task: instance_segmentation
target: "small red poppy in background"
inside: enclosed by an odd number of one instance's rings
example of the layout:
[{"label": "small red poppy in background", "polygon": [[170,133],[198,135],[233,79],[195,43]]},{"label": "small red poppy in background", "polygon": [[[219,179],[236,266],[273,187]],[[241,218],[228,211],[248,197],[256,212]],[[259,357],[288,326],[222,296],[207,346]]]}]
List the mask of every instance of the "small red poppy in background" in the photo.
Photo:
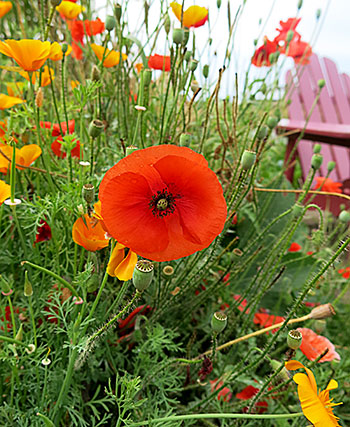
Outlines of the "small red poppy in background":
[{"label": "small red poppy in background", "polygon": [[[236,398],[243,400],[249,400],[255,396],[259,391],[259,389],[251,385],[250,385],[246,387],[242,390],[242,391],[236,394]],[[255,405],[257,409],[256,412],[261,414],[262,413],[266,412],[268,407],[268,403],[265,401],[257,401]],[[248,408],[246,407],[242,409],[244,413],[247,412]]]},{"label": "small red poppy in background", "polygon": [[35,238],[34,247],[35,245],[35,244],[40,242],[45,241],[51,240],[52,236],[51,229],[49,225],[46,221],[42,219],[40,222],[40,224],[37,229],[36,240]]},{"label": "small red poppy in background", "polygon": [[[67,132],[67,122],[65,121],[60,123],[60,124],[56,123],[52,123],[48,121],[40,121],[40,126],[41,128],[50,129],[52,128],[52,136],[57,136],[61,135],[62,136],[66,134]],[[68,121],[68,124],[69,134],[73,133],[75,129],[75,120],[73,119]],[[61,130],[62,128],[62,132],[61,134]]]},{"label": "small red poppy in background", "polygon": [[269,58],[271,54],[277,51],[278,49],[278,45],[276,41],[270,41],[266,36],[264,39],[264,44],[258,48],[256,50],[251,60],[252,64],[258,67],[267,66],[271,66],[271,63]]},{"label": "small red poppy in background", "polygon": [[295,63],[304,65],[309,63],[309,60],[312,54],[312,49],[310,45],[306,42],[302,41],[299,37],[299,39],[293,40],[290,42],[286,49],[286,55],[293,58]]},{"label": "small red poppy in background", "polygon": [[302,247],[297,243],[295,242],[293,242],[288,250],[288,252],[296,252],[300,251]]},{"label": "small red poppy in background", "polygon": [[119,327],[118,335],[119,337],[117,341],[118,343],[124,340],[130,340],[135,329],[135,325],[137,316],[146,316],[152,311],[152,307],[148,305],[141,305],[133,310],[124,320],[120,319],[118,322],[118,329]]},{"label": "small red poppy in background", "polygon": [[136,151],[121,160],[106,173],[100,185],[99,198],[101,202],[103,221],[110,235],[139,255],[154,261],[168,261],[190,255],[207,247],[222,230],[226,219],[227,209],[221,185],[215,173],[208,168],[208,164],[204,157],[188,148],[170,145],[159,145]]},{"label": "small red poppy in background", "polygon": [[156,54],[151,56],[150,56],[148,60],[148,66],[149,68],[157,70],[170,71],[171,67],[170,56],[165,56]]},{"label": "small red poppy in background", "polygon": [[342,275],[343,278],[348,279],[350,276],[350,267],[346,267],[345,269],[340,269],[339,268],[338,273]]},{"label": "small red poppy in background", "polygon": [[316,183],[313,189],[315,190],[320,189],[321,191],[337,193],[342,193],[341,186],[342,188],[342,183],[336,182],[329,178],[321,177],[316,177]]},{"label": "small red poppy in background", "polygon": [[[271,315],[267,313],[255,313],[253,321],[255,324],[259,325],[263,328],[266,328],[279,323],[283,322],[286,318],[279,316]],[[278,328],[271,330],[272,333],[277,332]],[[266,332],[267,334],[270,332]]]},{"label": "small red poppy in background", "polygon": [[84,46],[84,36],[92,36],[103,33],[105,29],[105,24],[98,18],[95,20],[77,20],[67,21],[69,30],[71,31],[72,40],[73,56],[74,57],[79,60],[83,58],[83,52],[80,46]]},{"label": "small red poppy in background", "polygon": [[[66,158],[67,155],[66,152],[62,151],[62,145],[60,141],[64,141],[63,140],[62,136],[59,136],[56,140],[52,142],[51,147],[52,150],[55,155],[60,158]],[[80,141],[78,140],[74,140],[76,143],[74,147],[73,147],[70,152],[72,158],[73,157],[80,159],[81,153]]]},{"label": "small red poppy in background", "polygon": [[316,333],[312,330],[308,328],[296,328],[302,335],[302,342],[300,348],[302,352],[309,360],[313,361],[323,353],[328,348],[328,352],[318,362],[323,362],[335,360],[340,360],[340,355],[336,352],[333,344],[325,337]]},{"label": "small red poppy in background", "polygon": [[[300,22],[301,18],[290,18],[286,21],[280,21],[280,28],[276,28],[276,30],[280,33],[275,37],[274,41],[279,42],[285,42],[289,31],[293,31],[294,32],[292,40],[297,39],[295,38],[301,37],[299,33],[295,31],[297,26]],[[281,47],[281,48],[286,47],[284,43]]]},{"label": "small red poppy in background", "polygon": [[[219,392],[217,396],[218,401],[219,400],[222,398],[223,401],[228,402],[232,398],[232,394],[231,390],[227,387],[223,387]],[[217,379],[213,380],[210,380],[211,388],[211,392],[213,392],[216,390],[217,390],[223,386],[224,382],[225,381],[220,381]]]},{"label": "small red poppy in background", "polygon": [[[11,311],[10,306],[6,306],[4,312],[4,316],[0,317],[0,321],[3,322],[3,326],[0,326],[0,330],[5,330],[8,332],[13,329],[12,328],[12,324]],[[22,308],[13,307],[13,310],[15,314],[19,315],[19,317],[22,322],[26,319],[24,313],[24,309]]]}]

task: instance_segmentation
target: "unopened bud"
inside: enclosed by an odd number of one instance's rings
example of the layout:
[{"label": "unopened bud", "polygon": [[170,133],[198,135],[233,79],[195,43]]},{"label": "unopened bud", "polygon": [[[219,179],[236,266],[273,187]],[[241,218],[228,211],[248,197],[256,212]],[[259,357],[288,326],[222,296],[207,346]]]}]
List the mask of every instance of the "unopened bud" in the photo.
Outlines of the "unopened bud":
[{"label": "unopened bud", "polygon": [[293,30],[289,30],[287,33],[286,38],[286,42],[288,43],[292,41],[294,35],[294,31]]},{"label": "unopened bud", "polygon": [[248,150],[245,150],[243,153],[241,161],[241,165],[243,170],[249,170],[254,164],[256,160],[256,153]]},{"label": "unopened bud", "polygon": [[116,27],[117,23],[116,19],[113,17],[115,16],[107,15],[105,22],[105,27],[108,32],[110,32]]},{"label": "unopened bud", "polygon": [[328,172],[332,172],[334,169],[336,165],[336,162],[333,161],[329,161],[327,165],[327,170]]},{"label": "unopened bud", "polygon": [[192,80],[191,83],[191,89],[193,93],[196,93],[200,86],[199,85],[198,81],[194,80]]},{"label": "unopened bud", "polygon": [[319,19],[321,15],[321,9],[317,9],[316,12],[316,20],[320,20]]},{"label": "unopened bud", "polygon": [[101,73],[98,67],[94,64],[92,68],[91,75],[91,80],[95,82],[96,82],[100,81],[101,75]]},{"label": "unopened bud", "polygon": [[122,13],[122,6],[118,3],[116,3],[114,7],[114,12],[117,22],[120,23],[120,21]]},{"label": "unopened bud", "polygon": [[35,101],[35,105],[39,108],[41,108],[43,104],[43,101],[44,97],[42,88],[40,87],[37,92],[36,94]]},{"label": "unopened bud", "polygon": [[222,1],[221,0],[217,0],[217,8],[220,9]]},{"label": "unopened bud", "polygon": [[126,156],[127,156],[137,150],[138,150],[138,147],[136,146],[131,145],[131,146],[126,147]]},{"label": "unopened bud", "polygon": [[191,60],[192,55],[192,51],[188,50],[187,50],[184,56],[184,60],[187,62],[189,62],[190,58]]},{"label": "unopened bud", "polygon": [[313,169],[317,170],[321,167],[323,160],[323,156],[318,154],[314,154],[312,157],[311,161],[311,165],[313,168]]},{"label": "unopened bud", "polygon": [[304,206],[302,204],[298,203],[296,203],[292,208],[292,214],[294,218],[299,218],[302,214],[304,210]]},{"label": "unopened bud", "polygon": [[19,341],[23,341],[23,328],[21,323],[20,326],[20,327],[16,334],[15,339]]},{"label": "unopened bud", "polygon": [[133,274],[133,283],[136,289],[140,292],[142,292],[148,288],[152,280],[154,272],[154,267],[153,263],[147,260],[139,260],[136,264]]},{"label": "unopened bud", "polygon": [[260,140],[262,140],[266,137],[268,132],[268,128],[265,126],[261,126],[257,134],[257,138]]},{"label": "unopened bud", "polygon": [[25,274],[24,292],[24,295],[27,297],[29,297],[33,295],[33,291],[32,286],[29,280],[28,276],[28,272],[26,269]]},{"label": "unopened bud", "polygon": [[298,3],[297,8],[300,10],[303,4],[303,0],[299,0]]},{"label": "unopened bud", "polygon": [[2,293],[4,296],[10,295],[13,291],[10,286],[8,282],[0,275],[0,281],[1,285]]},{"label": "unopened bud", "polygon": [[341,222],[346,223],[350,222],[350,213],[348,211],[344,210],[340,212],[339,217],[338,217]]},{"label": "unopened bud", "polygon": [[225,313],[221,312],[215,312],[211,320],[211,325],[212,331],[216,334],[218,334],[224,330],[227,324],[227,316]]},{"label": "unopened bud", "polygon": [[168,35],[170,31],[171,23],[169,15],[166,13],[164,20],[164,28],[167,35]]},{"label": "unopened bud", "polygon": [[300,331],[296,330],[290,330],[287,337],[287,344],[290,349],[295,350],[299,348],[301,344],[302,340],[302,335]]},{"label": "unopened bud", "polygon": [[175,28],[173,31],[173,42],[178,45],[179,44],[183,43],[184,37],[184,30],[181,28]]},{"label": "unopened bud", "polygon": [[63,53],[63,57],[64,59],[66,52],[67,54],[68,49],[68,45],[67,43],[63,43],[61,47],[62,53]]},{"label": "unopened bud", "polygon": [[145,69],[143,72],[143,76],[144,86],[147,87],[148,87],[151,82],[152,76],[152,71],[149,69]]},{"label": "unopened bud", "polygon": [[90,137],[95,139],[96,138],[101,134],[104,128],[104,125],[102,121],[97,119],[95,119],[90,123],[88,131]]},{"label": "unopened bud", "polygon": [[209,65],[205,64],[203,67],[203,68],[202,72],[204,77],[207,78],[208,78],[209,72]]},{"label": "unopened bud", "polygon": [[198,61],[194,59],[191,59],[189,63],[189,67],[190,71],[194,72],[196,70],[198,65]]},{"label": "unopened bud", "polygon": [[333,307],[330,303],[328,303],[313,308],[310,313],[309,316],[310,319],[324,319],[332,316],[336,314],[336,313]]},{"label": "unopened bud", "polygon": [[[290,378],[290,376],[287,369],[284,366],[282,369],[275,378],[276,378],[277,382],[284,382],[289,380]],[[273,359],[270,361],[271,368],[275,371],[277,371],[281,366],[281,362]]]},{"label": "unopened bud", "polygon": [[270,117],[268,118],[266,123],[270,130],[271,129],[272,129],[276,127],[278,123],[278,118],[276,117]]},{"label": "unopened bud", "polygon": [[315,144],[313,148],[313,153],[315,154],[319,154],[321,152],[321,148],[322,148],[320,144]]},{"label": "unopened bud", "polygon": [[95,191],[94,185],[90,184],[84,184],[82,194],[83,192],[83,197],[85,201],[89,204],[90,204],[94,201]]},{"label": "unopened bud", "polygon": [[326,83],[324,79],[319,79],[317,83],[319,88],[322,89],[324,87]]}]

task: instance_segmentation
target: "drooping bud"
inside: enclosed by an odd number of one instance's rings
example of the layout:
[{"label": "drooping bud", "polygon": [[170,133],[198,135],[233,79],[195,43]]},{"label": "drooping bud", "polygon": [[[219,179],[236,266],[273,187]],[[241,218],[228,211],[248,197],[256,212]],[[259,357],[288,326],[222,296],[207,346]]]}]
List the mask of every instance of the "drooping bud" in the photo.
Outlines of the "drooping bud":
[{"label": "drooping bud", "polygon": [[173,31],[173,42],[178,45],[178,44],[182,44],[184,39],[184,30],[181,28],[175,28]]},{"label": "drooping bud", "polygon": [[268,131],[268,128],[265,126],[261,126],[258,132],[257,137],[259,140],[263,140],[267,135]]},{"label": "drooping bud", "polygon": [[203,68],[202,72],[204,77],[207,78],[208,78],[209,72],[209,65],[205,64],[203,67]]},{"label": "drooping bud", "polygon": [[136,264],[134,269],[133,276],[133,283],[136,289],[140,292],[142,292],[148,288],[152,280],[154,272],[154,267],[153,263],[147,260],[139,260]]},{"label": "drooping bud", "polygon": [[117,23],[116,19],[113,17],[115,16],[107,15],[105,22],[105,27],[108,32],[110,32],[116,27]]},{"label": "drooping bud", "polygon": [[248,150],[245,150],[243,153],[241,161],[241,165],[243,170],[249,170],[254,164],[256,160],[256,153]]},{"label": "drooping bud", "polygon": [[321,148],[322,148],[320,144],[315,144],[313,148],[313,153],[315,154],[319,154],[321,152]]},{"label": "drooping bud", "polygon": [[278,118],[276,117],[270,117],[268,118],[266,123],[270,130],[271,129],[272,129],[276,127],[278,123]]},{"label": "drooping bud", "polygon": [[314,154],[312,157],[311,161],[311,165],[313,168],[313,169],[317,170],[321,167],[323,160],[323,156],[319,154]]},{"label": "drooping bud", "polygon": [[221,312],[215,312],[211,320],[211,325],[212,331],[216,334],[218,334],[224,330],[227,324],[227,316],[225,313]]},{"label": "drooping bud", "polygon": [[95,119],[91,122],[90,123],[88,131],[90,137],[94,139],[98,137],[102,132],[104,128],[104,125],[102,121],[97,119]]},{"label": "drooping bud", "polygon": [[344,210],[342,211],[341,211],[338,217],[341,222],[346,223],[350,222],[350,213],[348,211]]},{"label": "drooping bud", "polygon": [[33,295],[33,291],[32,286],[29,280],[28,276],[28,272],[26,269],[25,274],[24,292],[24,295],[27,297],[29,297]]},{"label": "drooping bud", "polygon": [[95,82],[96,82],[100,81],[101,75],[101,73],[99,69],[95,63],[92,68],[91,75],[91,80]]},{"label": "drooping bud", "polygon": [[198,65],[198,61],[194,59],[191,59],[189,63],[189,67],[190,71],[194,72],[196,70]]},{"label": "drooping bud", "polygon": [[36,94],[35,101],[35,105],[39,108],[41,108],[43,104],[43,101],[44,97],[42,88],[40,87],[37,92]]},{"label": "drooping bud", "polygon": [[138,147],[132,145],[127,147],[126,148],[126,156],[127,156],[137,150],[138,150]]},{"label": "drooping bud", "polygon": [[302,340],[302,335],[300,331],[296,330],[290,330],[287,337],[287,344],[290,349],[295,350],[299,348],[301,344]]},{"label": "drooping bud", "polygon": [[329,161],[327,165],[327,170],[328,172],[332,172],[334,169],[336,165],[336,162],[333,161]]},{"label": "drooping bud", "polygon": [[87,183],[89,184],[84,184],[83,189],[82,191],[84,200],[89,204],[90,204],[94,201],[95,191],[94,185]]}]

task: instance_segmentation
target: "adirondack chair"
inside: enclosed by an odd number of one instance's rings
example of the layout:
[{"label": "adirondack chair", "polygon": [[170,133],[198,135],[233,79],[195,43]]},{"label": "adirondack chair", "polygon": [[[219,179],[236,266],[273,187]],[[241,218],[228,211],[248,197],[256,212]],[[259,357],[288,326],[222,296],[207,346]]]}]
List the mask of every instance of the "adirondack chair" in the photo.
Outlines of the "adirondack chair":
[{"label": "adirondack chair", "polygon": [[[323,163],[316,176],[326,177],[328,162],[332,160],[336,162],[336,166],[329,176],[332,180],[343,184],[342,190],[344,194],[350,195],[350,79],[348,75],[339,73],[335,63],[327,58],[319,58],[316,54],[312,54],[309,65],[299,68],[294,76],[290,70],[287,74],[286,79],[287,87],[290,87],[287,95],[291,102],[288,108],[289,119],[282,119],[279,124],[279,129],[290,133],[286,153],[286,159],[288,159],[299,135],[305,124],[305,120],[308,115],[318,90],[318,80],[324,79],[326,84],[322,91],[318,102],[308,122],[303,138],[298,145],[296,154],[300,162],[304,180],[310,168],[314,143],[320,143],[322,147],[321,152],[324,158]],[[313,201],[323,208],[328,207],[334,214],[338,216],[340,203],[344,203],[349,208],[350,204],[338,197],[331,197],[317,196]],[[286,172],[287,179],[292,180],[294,171],[292,166]]]}]

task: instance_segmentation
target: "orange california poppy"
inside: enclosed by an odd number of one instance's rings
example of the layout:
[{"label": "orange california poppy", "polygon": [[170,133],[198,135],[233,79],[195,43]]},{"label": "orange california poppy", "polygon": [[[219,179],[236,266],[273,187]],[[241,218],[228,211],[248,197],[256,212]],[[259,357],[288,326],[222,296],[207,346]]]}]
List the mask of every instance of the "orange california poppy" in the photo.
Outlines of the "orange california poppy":
[{"label": "orange california poppy", "polygon": [[[53,81],[55,78],[53,69],[48,67],[49,66],[45,65],[41,74],[41,87],[44,87],[50,84],[52,78]],[[31,77],[32,83],[35,84],[36,80],[40,78],[40,73],[39,71],[31,73]],[[19,74],[23,77],[28,81],[29,81],[29,73],[25,71],[20,71]]]},{"label": "orange california poppy", "polygon": [[[16,163],[25,166],[29,166],[41,155],[42,151],[38,145],[34,144],[24,145],[21,149],[15,149],[16,160],[15,158]],[[5,157],[0,154],[0,172],[6,174],[10,167],[10,163]],[[0,145],[1,150],[8,158],[12,159],[13,152],[13,148],[9,145]],[[22,167],[16,166],[16,168],[22,170]]]},{"label": "orange california poppy", "polygon": [[[62,48],[60,44],[56,42],[53,42],[51,46],[49,58],[50,59],[53,61],[58,61],[63,59],[63,55]],[[69,56],[72,51],[72,48],[69,44],[68,47],[68,48],[65,54],[65,56]]]},{"label": "orange california poppy", "polygon": [[20,98],[9,96],[5,94],[0,94],[0,110],[2,110],[10,108],[18,104],[24,103],[25,101]]},{"label": "orange california poppy", "polygon": [[170,71],[171,67],[170,56],[165,56],[156,54],[151,56],[150,56],[148,60],[148,67],[152,69],[167,71]]},{"label": "orange california poppy", "polygon": [[300,348],[302,352],[309,360],[313,361],[323,353],[328,348],[328,352],[318,362],[323,362],[335,360],[340,360],[340,355],[336,352],[333,344],[325,337],[316,333],[312,330],[308,328],[296,328],[302,335],[302,342]]},{"label": "orange california poppy", "polygon": [[77,219],[73,225],[72,232],[73,241],[77,244],[83,247],[89,251],[96,251],[101,249],[107,247],[109,243],[109,239],[106,239],[105,232],[102,227],[100,223],[97,219],[93,217],[89,217],[89,214],[84,214],[84,216]]},{"label": "orange california poppy", "polygon": [[[120,53],[113,50],[106,49],[105,58],[103,64],[104,67],[109,68],[115,66],[119,64],[120,57]],[[90,45],[99,60],[101,61],[102,59],[105,48],[102,46],[97,45],[93,43]],[[122,59],[125,60],[127,59],[127,55],[123,53],[122,54]]]},{"label": "orange california poppy", "polygon": [[342,193],[341,186],[342,188],[342,183],[336,182],[329,178],[321,177],[316,177],[316,183],[313,189],[315,190],[320,189],[321,191],[337,193]]},{"label": "orange california poppy", "polygon": [[77,80],[71,80],[71,82],[70,82],[72,90],[73,90],[79,86],[80,84],[81,83]]},{"label": "orange california poppy", "polygon": [[298,394],[302,410],[306,418],[316,427],[325,427],[340,426],[338,422],[339,418],[334,415],[332,408],[333,407],[342,403],[335,404],[329,397],[329,391],[338,388],[338,383],[333,379],[331,379],[325,390],[317,390],[317,384],[314,376],[311,370],[307,368],[301,363],[295,360],[291,360],[284,363],[288,370],[293,371],[299,369],[305,369],[306,373],[298,373],[293,376],[293,380],[298,386]]},{"label": "orange california poppy", "polygon": [[0,205],[7,199],[10,197],[11,193],[11,189],[10,185],[6,184],[4,181],[0,180]]},{"label": "orange california poppy", "polygon": [[[267,313],[255,313],[254,315],[253,322],[258,325],[259,325],[263,328],[266,328],[284,321],[286,319],[283,317],[279,316],[271,315]],[[272,333],[277,332],[278,328],[271,330]],[[266,332],[267,334],[270,332]]]},{"label": "orange california poppy", "polygon": [[134,269],[138,259],[136,254],[130,250],[125,258],[125,247],[122,243],[117,243],[114,248],[107,266],[107,272],[111,277],[116,277],[120,280],[125,281],[132,279]]},{"label": "orange california poppy", "polygon": [[138,75],[144,67],[142,61],[141,63],[137,63],[134,65],[136,70],[137,70]]},{"label": "orange california poppy", "polygon": [[302,249],[301,245],[297,244],[299,243],[293,242],[292,242],[288,250],[288,252],[297,252],[301,250]]},{"label": "orange california poppy", "polygon": [[0,40],[0,52],[7,56],[13,58],[22,69],[26,71],[35,71],[41,68],[49,56],[50,54],[51,43],[47,41],[43,42],[39,40],[25,39],[17,41],[15,40],[9,39],[2,42]]},{"label": "orange california poppy", "polygon": [[208,246],[222,230],[226,219],[227,209],[222,188],[215,173],[208,168],[208,164],[204,157],[188,148],[170,145],[159,145],[137,150],[121,160],[106,173],[100,185],[99,197],[102,207],[102,217],[110,235],[136,253],[146,258],[157,261],[167,261],[187,256]]},{"label": "orange california poppy", "polygon": [[277,52],[278,48],[278,43],[274,40],[275,41],[270,41],[266,36],[264,39],[264,44],[258,48],[256,50],[253,56],[251,61],[254,66],[258,67],[267,66],[271,66],[271,63],[269,58],[271,53]]},{"label": "orange california poppy", "polygon": [[57,11],[65,18],[71,20],[77,18],[77,17],[85,8],[69,1],[62,1],[56,8]]},{"label": "orange california poppy", "polygon": [[0,18],[2,17],[9,12],[12,8],[12,2],[10,1],[0,1]]},{"label": "orange california poppy", "polygon": [[[188,28],[193,27],[199,27],[205,24],[208,19],[208,11],[205,7],[195,6],[191,6],[183,12],[183,26]],[[176,2],[172,2],[170,5],[175,15],[180,22],[181,20],[182,6]]]}]

